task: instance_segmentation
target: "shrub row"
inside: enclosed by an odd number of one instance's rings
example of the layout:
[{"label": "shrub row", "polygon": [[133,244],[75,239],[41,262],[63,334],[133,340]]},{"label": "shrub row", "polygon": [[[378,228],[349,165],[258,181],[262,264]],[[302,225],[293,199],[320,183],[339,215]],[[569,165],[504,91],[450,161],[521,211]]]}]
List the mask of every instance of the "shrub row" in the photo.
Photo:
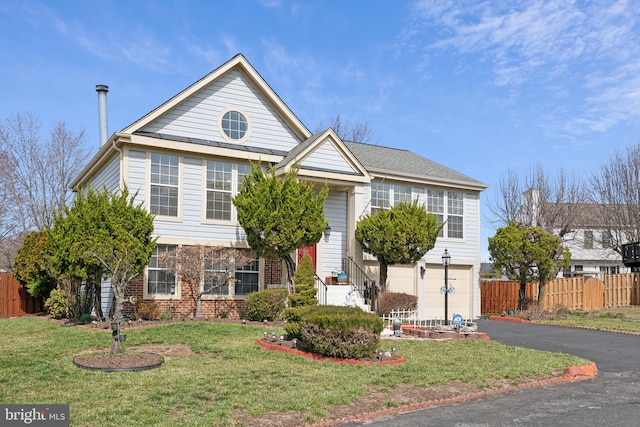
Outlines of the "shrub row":
[{"label": "shrub row", "polygon": [[381,294],[380,293],[378,304],[378,313],[381,315],[389,315],[392,310],[417,310],[417,296],[404,293],[386,292]]}]

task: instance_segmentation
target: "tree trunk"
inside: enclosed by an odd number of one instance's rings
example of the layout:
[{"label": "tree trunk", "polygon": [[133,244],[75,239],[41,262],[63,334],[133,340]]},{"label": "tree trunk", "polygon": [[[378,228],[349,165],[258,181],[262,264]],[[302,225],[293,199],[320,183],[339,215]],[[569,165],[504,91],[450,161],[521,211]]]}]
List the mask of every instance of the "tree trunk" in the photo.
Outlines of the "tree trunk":
[{"label": "tree trunk", "polygon": [[197,319],[201,317],[202,296],[204,294],[202,293],[198,293],[197,296],[196,301],[195,318]]},{"label": "tree trunk", "polygon": [[112,330],[111,353],[119,353],[121,352],[119,336],[120,336],[119,331],[123,311],[124,299],[120,292],[119,286],[113,282],[113,278],[111,283],[114,293],[114,306],[112,322]]},{"label": "tree trunk", "polygon": [[295,264],[293,259],[291,255],[286,255],[284,258],[287,270],[287,287],[289,295],[293,294],[295,290],[294,274],[295,272]]},{"label": "tree trunk", "polygon": [[380,267],[379,277],[380,283],[380,292],[382,293],[386,292],[387,288],[387,283],[388,267],[387,263],[383,261],[379,261]]},{"label": "tree trunk", "polygon": [[545,298],[547,289],[546,287],[546,283],[539,282],[538,287],[538,304],[541,310],[545,308]]},{"label": "tree trunk", "polygon": [[518,311],[522,311],[524,307],[524,303],[526,296],[526,282],[522,283],[520,283],[519,291],[518,306]]}]

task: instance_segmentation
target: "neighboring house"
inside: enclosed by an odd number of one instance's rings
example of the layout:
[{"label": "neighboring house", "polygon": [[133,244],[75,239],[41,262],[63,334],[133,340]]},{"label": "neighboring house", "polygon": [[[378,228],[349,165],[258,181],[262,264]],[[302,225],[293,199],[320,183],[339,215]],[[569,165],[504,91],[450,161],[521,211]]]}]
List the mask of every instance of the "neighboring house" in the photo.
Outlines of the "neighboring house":
[{"label": "neighboring house", "polygon": [[[570,214],[570,221],[563,221],[570,226],[562,237],[562,242],[571,251],[571,262],[569,268],[559,272],[558,277],[584,276],[589,277],[601,277],[606,274],[615,274],[631,272],[629,268],[624,266],[621,255],[615,250],[611,236],[599,217],[603,211],[603,206],[589,203],[562,203],[553,209],[559,218]],[[524,195],[524,206],[521,212],[525,212],[521,219],[523,223],[530,226],[537,222],[535,218],[543,212],[551,212],[552,209],[546,209],[539,200],[537,190],[528,190]],[[552,231],[559,235],[559,227]]]},{"label": "neighboring house", "polygon": [[563,243],[571,250],[571,263],[569,268],[559,273],[559,277],[569,277],[582,275],[588,277],[598,277],[602,279],[604,274],[612,274],[627,273],[631,270],[623,264],[621,254],[614,249],[611,236],[598,221],[596,213],[600,211],[600,207],[592,204],[579,204],[574,229],[563,237]]},{"label": "neighboring house", "polygon": [[[124,129],[107,138],[106,125],[101,123],[102,147],[72,184],[75,189],[90,185],[115,190],[127,186],[155,217],[154,225],[158,243],[144,276],[128,291],[143,301],[153,301],[164,311],[189,315],[193,307],[188,290],[158,262],[158,254],[181,245],[219,245],[248,249],[245,233],[237,221],[232,199],[249,169],[249,160],[274,165],[280,175],[299,163],[299,179],[321,186],[327,183],[330,190],[325,203],[325,215],[329,225],[322,239],[314,247],[302,249],[312,255],[317,275],[323,280],[348,269],[348,263],[356,263],[369,277],[366,281],[377,281],[378,263],[362,251],[354,236],[357,221],[369,212],[386,208],[403,201],[418,200],[447,223],[434,248],[416,265],[390,266],[388,290],[418,295],[420,316],[424,318],[443,318],[444,296],[439,292],[445,281],[441,256],[446,247],[451,255],[450,284],[456,291],[449,296],[449,313],[459,313],[466,318],[477,318],[480,314],[479,276],[480,262],[480,194],[487,185],[406,150],[344,141],[331,129],[312,134],[241,54],[237,56]],[[257,259],[252,264],[235,272],[235,281],[204,296],[203,315],[215,315],[224,311],[235,317],[243,311],[246,294],[271,287],[283,287],[286,279],[282,263]],[[106,87],[98,85],[101,110],[106,105]],[[347,279],[347,287],[358,286],[355,276]]]}]

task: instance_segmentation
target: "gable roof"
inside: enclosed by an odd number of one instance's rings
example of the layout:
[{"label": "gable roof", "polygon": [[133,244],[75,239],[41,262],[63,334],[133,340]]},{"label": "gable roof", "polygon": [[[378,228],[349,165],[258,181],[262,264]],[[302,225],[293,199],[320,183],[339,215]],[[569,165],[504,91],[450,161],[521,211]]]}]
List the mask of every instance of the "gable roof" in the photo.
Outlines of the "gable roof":
[{"label": "gable roof", "polygon": [[245,76],[273,107],[287,124],[300,139],[306,139],[312,134],[275,92],[242,54],[237,54],[231,59],[159,106],[121,131],[124,133],[134,133],[140,130],[176,106],[221,77],[223,75],[233,70],[236,70]]},{"label": "gable roof", "polygon": [[487,188],[487,185],[454,170],[407,150],[368,144],[344,141],[347,147],[370,173],[379,176],[387,176],[401,178],[412,178],[418,181],[426,181],[432,184],[447,186],[455,184],[463,188],[481,191]]},{"label": "gable roof", "polygon": [[[346,146],[333,129],[330,128],[320,133],[314,134],[291,149],[276,166],[276,168],[286,172],[296,163],[300,165],[301,170],[311,170],[333,172],[350,175],[366,177],[368,182],[369,173],[350,150]],[[325,164],[321,155],[315,156],[319,151],[323,149],[333,155],[339,155],[342,164],[333,166]]]}]

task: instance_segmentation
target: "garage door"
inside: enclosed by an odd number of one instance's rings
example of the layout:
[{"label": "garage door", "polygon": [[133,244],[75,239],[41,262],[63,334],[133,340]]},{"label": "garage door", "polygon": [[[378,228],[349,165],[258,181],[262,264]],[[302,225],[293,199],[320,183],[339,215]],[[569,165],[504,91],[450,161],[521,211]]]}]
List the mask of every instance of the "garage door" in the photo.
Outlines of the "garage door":
[{"label": "garage door", "polygon": [[[448,295],[448,316],[450,320],[454,314],[460,314],[466,319],[472,317],[473,310],[472,293],[472,270],[471,266],[450,266],[448,274],[449,278],[449,287],[453,287],[455,292]],[[445,306],[444,301],[444,294],[439,291],[444,285],[444,267],[440,264],[426,264],[424,303],[427,318],[432,319],[443,319]]]}]

